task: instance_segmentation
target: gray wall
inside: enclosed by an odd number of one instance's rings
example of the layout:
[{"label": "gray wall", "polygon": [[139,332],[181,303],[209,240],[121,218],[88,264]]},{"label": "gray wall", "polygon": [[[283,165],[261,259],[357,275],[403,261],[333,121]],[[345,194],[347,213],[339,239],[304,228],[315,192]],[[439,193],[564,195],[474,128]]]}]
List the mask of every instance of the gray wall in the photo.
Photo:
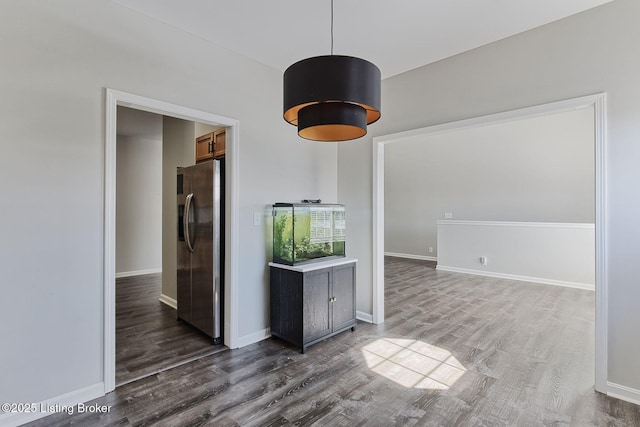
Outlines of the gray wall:
[{"label": "gray wall", "polygon": [[163,196],[162,205],[162,230],[163,234],[162,249],[162,294],[175,300],[177,296],[177,209],[176,205],[177,191],[176,170],[178,166],[185,167],[195,164],[195,144],[194,139],[196,135],[193,122],[165,116],[162,118],[163,134],[162,189]]},{"label": "gray wall", "polygon": [[220,128],[220,127],[202,123],[195,122],[194,125],[194,134],[196,138],[203,135],[211,132],[215,130]]},{"label": "gray wall", "polygon": [[212,131],[219,127],[182,120],[124,107],[118,107],[117,178],[116,273],[156,270],[162,271],[162,294],[176,300],[176,205],[176,167],[193,165],[195,157],[194,138]]},{"label": "gray wall", "polygon": [[453,219],[487,221],[554,222],[594,223],[594,108],[585,109],[438,134],[418,136],[385,146],[385,252],[423,256],[437,256],[437,219],[445,219],[445,212],[453,214]]},{"label": "gray wall", "polygon": [[2,62],[0,69],[0,180],[5,183],[0,209],[3,216],[0,226],[0,268],[3,285],[0,365],[5,367],[0,384],[0,402],[37,402],[102,383],[103,379],[103,262],[105,86],[240,120],[239,179],[239,257],[240,338],[268,328],[267,242],[265,228],[253,226],[253,212],[261,212],[274,201],[316,197],[335,202],[337,190],[337,150],[334,144],[316,144],[298,139],[294,128],[284,122],[281,115],[282,73],[107,1],[60,0],[53,2],[25,0],[3,3],[0,24],[0,55]]},{"label": "gray wall", "polygon": [[[120,129],[117,137],[116,174],[116,273],[132,273],[146,271],[159,271],[162,267],[162,257],[161,253],[162,233],[161,223],[162,215],[161,205],[162,201],[162,120],[161,116],[145,112],[132,110],[124,107],[118,107],[118,118],[133,114],[151,116],[146,119],[138,121],[138,133],[126,135],[126,129]],[[117,121],[124,122],[126,119]]]},{"label": "gray wall", "polygon": [[371,127],[367,136],[362,140],[339,145],[339,200],[349,206],[349,230],[347,243],[351,256],[358,257],[358,310],[371,313],[372,307],[371,271],[372,267],[372,137],[412,129],[606,91],[608,95],[607,211],[608,253],[607,270],[609,284],[608,345],[609,381],[640,390],[640,342],[635,325],[640,324],[640,288],[637,284],[640,273],[640,228],[636,225],[640,214],[640,198],[636,197],[640,174],[638,166],[640,155],[640,83],[640,57],[637,53],[640,36],[640,3],[636,0],[617,0],[605,5],[524,33],[388,79],[383,82],[383,118]]},{"label": "gray wall", "polygon": [[162,229],[163,233],[162,248],[162,294],[174,300],[177,298],[177,273],[176,261],[177,245],[176,168],[189,166],[195,164],[195,138],[219,128],[211,125],[162,116],[163,135],[162,187],[163,200],[162,205]]}]

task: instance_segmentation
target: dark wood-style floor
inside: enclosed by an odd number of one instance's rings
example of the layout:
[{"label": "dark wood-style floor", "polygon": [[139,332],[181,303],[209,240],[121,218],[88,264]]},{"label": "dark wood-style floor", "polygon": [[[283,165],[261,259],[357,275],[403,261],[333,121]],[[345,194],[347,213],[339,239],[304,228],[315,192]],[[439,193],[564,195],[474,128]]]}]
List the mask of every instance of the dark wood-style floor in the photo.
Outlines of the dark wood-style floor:
[{"label": "dark wood-style floor", "polygon": [[226,349],[223,345],[212,345],[212,340],[186,324],[176,320],[176,311],[158,300],[161,293],[161,273],[116,279],[116,382],[118,386],[164,370]]},{"label": "dark wood-style floor", "polygon": [[32,423],[37,426],[78,425],[126,425],[299,426],[538,426],[547,425],[596,426],[640,426],[640,407],[594,392],[594,292],[438,271],[425,262],[388,258],[386,268],[386,322],[380,326],[360,322],[356,331],[343,333],[309,348],[305,355],[281,341],[271,339],[239,349],[222,352],[117,388],[114,392],[92,402],[111,406],[109,414],[57,414]]}]

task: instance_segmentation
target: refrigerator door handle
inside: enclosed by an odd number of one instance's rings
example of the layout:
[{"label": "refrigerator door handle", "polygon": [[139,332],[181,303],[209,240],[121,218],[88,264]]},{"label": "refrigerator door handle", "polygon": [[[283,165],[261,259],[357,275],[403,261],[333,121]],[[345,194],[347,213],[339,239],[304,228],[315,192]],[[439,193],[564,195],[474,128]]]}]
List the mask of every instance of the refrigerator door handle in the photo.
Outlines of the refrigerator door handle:
[{"label": "refrigerator door handle", "polygon": [[189,227],[189,218],[191,217],[193,193],[189,193],[186,197],[184,212],[183,218],[184,236],[185,242],[189,251],[194,253],[194,248],[192,244],[191,239]]}]

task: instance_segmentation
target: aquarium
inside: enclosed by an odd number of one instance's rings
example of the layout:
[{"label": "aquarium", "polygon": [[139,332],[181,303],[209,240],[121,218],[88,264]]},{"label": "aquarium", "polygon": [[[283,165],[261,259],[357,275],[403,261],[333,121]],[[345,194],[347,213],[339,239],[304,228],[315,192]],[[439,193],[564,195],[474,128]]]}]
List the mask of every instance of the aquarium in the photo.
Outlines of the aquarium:
[{"label": "aquarium", "polygon": [[288,265],[293,265],[322,260],[328,257],[345,257],[345,240],[346,234],[345,209],[344,205],[334,204],[306,203],[275,203],[273,207],[273,262]]}]

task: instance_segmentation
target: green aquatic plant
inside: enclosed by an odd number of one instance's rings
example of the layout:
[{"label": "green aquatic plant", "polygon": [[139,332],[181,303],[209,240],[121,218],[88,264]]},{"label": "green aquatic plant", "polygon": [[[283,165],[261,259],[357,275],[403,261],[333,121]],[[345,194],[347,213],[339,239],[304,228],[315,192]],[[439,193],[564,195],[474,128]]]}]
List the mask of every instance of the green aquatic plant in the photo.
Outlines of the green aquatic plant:
[{"label": "green aquatic plant", "polygon": [[277,258],[292,260],[292,248],[290,242],[287,241],[284,236],[287,222],[287,215],[282,215],[274,220],[274,245],[273,249],[275,254]]},{"label": "green aquatic plant", "polygon": [[310,242],[310,238],[308,236],[304,236],[296,246],[295,250],[296,260],[304,260],[328,256],[332,255],[332,248],[330,243],[316,243],[314,244]]}]

